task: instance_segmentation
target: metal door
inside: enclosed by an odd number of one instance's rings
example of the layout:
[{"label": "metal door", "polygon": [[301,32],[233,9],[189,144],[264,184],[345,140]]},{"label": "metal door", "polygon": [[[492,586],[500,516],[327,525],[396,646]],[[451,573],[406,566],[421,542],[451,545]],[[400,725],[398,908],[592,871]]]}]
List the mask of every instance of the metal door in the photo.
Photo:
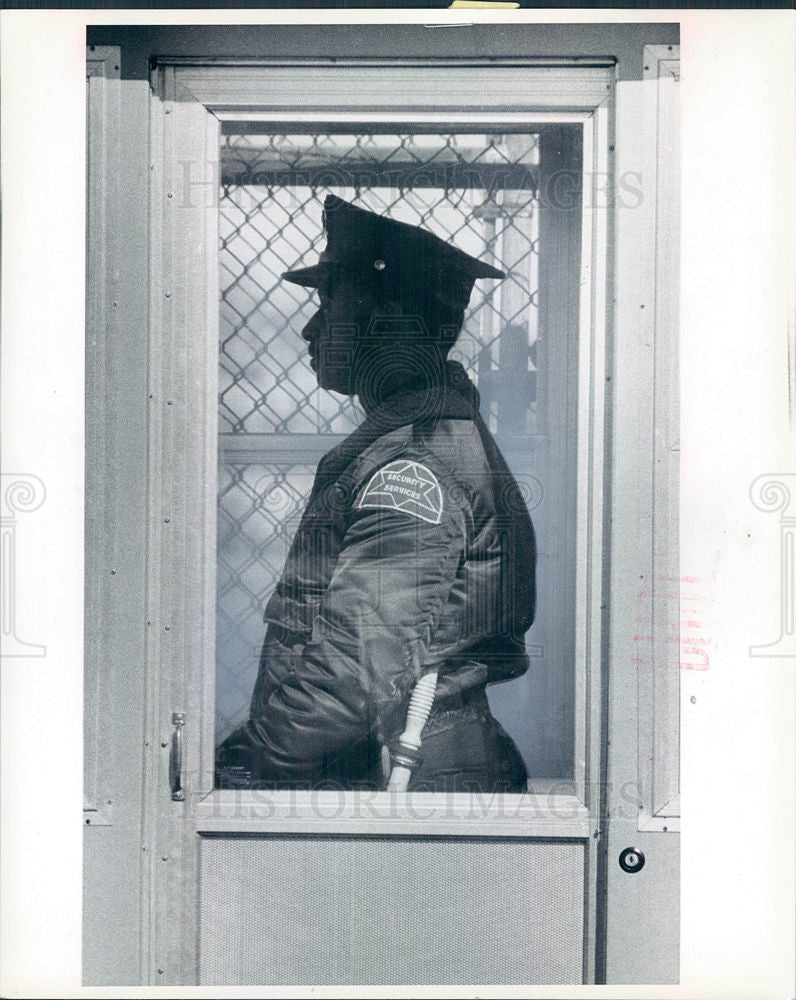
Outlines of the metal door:
[{"label": "metal door", "polygon": [[[187,983],[588,982],[595,980],[598,904],[605,602],[603,559],[608,216],[602,191],[612,181],[609,136],[612,128],[613,72],[609,64],[521,63],[384,65],[362,62],[228,66],[160,65],[154,70],[152,106],[150,385],[147,778],[144,814],[148,860],[145,875],[147,941],[141,977],[150,983]],[[572,510],[561,536],[563,575],[571,558],[572,607],[559,603],[572,634],[570,701],[563,711],[572,728],[550,757],[570,760],[567,773],[541,773],[526,795],[474,802],[472,796],[406,798],[348,793],[241,793],[213,791],[212,782],[215,712],[217,433],[219,306],[218,256],[221,122],[257,121],[314,127],[332,120],[362,135],[369,126],[450,134],[496,133],[555,136],[559,158],[542,159],[540,181],[549,185],[540,213],[540,285],[557,292],[538,304],[552,353],[565,367],[556,398],[547,400],[561,426],[570,427],[547,460],[574,469]],[[412,945],[442,921],[456,961],[438,958]],[[498,930],[494,939],[485,933],[484,912]],[[291,951],[284,934],[308,947]],[[401,890],[390,892],[388,873]]]}]

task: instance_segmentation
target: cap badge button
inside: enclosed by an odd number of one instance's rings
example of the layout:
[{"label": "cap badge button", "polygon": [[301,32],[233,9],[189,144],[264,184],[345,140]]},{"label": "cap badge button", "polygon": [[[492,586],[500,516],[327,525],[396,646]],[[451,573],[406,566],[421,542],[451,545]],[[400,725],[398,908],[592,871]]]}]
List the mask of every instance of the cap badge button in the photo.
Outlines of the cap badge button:
[{"label": "cap badge button", "polygon": [[375,270],[379,271],[383,271],[386,267],[386,263],[380,259],[375,260],[373,265]]}]

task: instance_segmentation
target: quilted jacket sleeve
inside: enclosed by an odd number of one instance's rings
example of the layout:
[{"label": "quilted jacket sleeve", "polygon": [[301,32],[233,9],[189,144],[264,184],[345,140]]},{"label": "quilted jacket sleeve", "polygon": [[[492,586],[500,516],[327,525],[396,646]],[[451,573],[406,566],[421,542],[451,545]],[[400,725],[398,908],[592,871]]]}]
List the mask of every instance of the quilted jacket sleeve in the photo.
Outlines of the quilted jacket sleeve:
[{"label": "quilted jacket sleeve", "polygon": [[221,746],[248,743],[254,771],[263,782],[313,779],[328,761],[374,733],[382,739],[402,716],[414,681],[420,676],[431,639],[466,550],[469,526],[468,502],[432,457],[422,454],[394,460],[369,473],[356,492],[340,554],[307,643],[292,650],[290,665],[257,714]]}]

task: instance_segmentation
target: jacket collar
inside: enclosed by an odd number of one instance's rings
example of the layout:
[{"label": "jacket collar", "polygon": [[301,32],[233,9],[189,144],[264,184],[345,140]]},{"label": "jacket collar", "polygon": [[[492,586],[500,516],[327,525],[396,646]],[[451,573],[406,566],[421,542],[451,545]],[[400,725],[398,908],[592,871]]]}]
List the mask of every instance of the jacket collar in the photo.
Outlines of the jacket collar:
[{"label": "jacket collar", "polygon": [[480,397],[478,391],[459,362],[447,361],[441,378],[430,385],[419,386],[410,384],[386,398],[379,406],[368,414],[362,424],[347,438],[322,458],[318,471],[324,478],[335,479],[371,444],[380,437],[406,424],[431,423],[443,419],[477,420]]},{"label": "jacket collar", "polygon": [[374,410],[369,414],[362,426],[372,423],[390,428],[408,423],[415,423],[448,418],[474,419],[477,414],[480,399],[478,391],[459,362],[447,360],[439,378],[429,383],[406,385],[388,397]]}]

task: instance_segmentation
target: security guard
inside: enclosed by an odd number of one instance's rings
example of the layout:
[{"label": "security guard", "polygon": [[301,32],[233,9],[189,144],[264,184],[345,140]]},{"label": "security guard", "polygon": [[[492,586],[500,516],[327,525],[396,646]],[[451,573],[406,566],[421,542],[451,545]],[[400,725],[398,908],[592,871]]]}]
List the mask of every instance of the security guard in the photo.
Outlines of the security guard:
[{"label": "security guard", "polygon": [[437,669],[440,681],[409,790],[523,792],[526,770],[513,741],[490,714],[485,684],[520,676],[528,667],[523,638],[535,615],[535,544],[531,522],[519,488],[478,412],[478,393],[459,364],[445,359],[457,336],[475,279],[504,277],[503,273],[424,230],[360,209],[330,194],[325,201],[326,248],[315,265],[284,274],[286,281],[317,289],[321,307],[302,331],[320,387],[359,397],[367,416],[358,429],[322,459],[280,581],[265,610],[267,629],[248,721],[236,729],[217,750],[217,784],[221,787],[383,788],[382,746],[393,747],[403,728],[411,689],[424,672]]}]

